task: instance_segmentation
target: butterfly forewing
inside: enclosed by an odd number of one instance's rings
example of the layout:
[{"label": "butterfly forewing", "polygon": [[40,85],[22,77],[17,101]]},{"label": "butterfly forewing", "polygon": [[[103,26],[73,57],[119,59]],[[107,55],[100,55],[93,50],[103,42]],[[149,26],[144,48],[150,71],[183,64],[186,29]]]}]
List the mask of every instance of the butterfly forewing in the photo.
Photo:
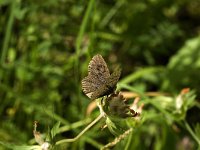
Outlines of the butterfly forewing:
[{"label": "butterfly forewing", "polygon": [[94,56],[90,62],[88,68],[89,75],[96,79],[97,80],[99,80],[99,82],[105,83],[105,79],[109,77],[110,75],[108,68],[106,63],[101,55],[98,54]]},{"label": "butterfly forewing", "polygon": [[83,79],[82,82],[82,87],[85,94],[87,94],[94,91],[100,87],[101,85],[105,84],[106,80],[110,75],[109,71],[107,67],[107,65],[104,60],[102,56],[98,54],[93,57],[88,66],[88,72],[89,72],[88,76]]}]

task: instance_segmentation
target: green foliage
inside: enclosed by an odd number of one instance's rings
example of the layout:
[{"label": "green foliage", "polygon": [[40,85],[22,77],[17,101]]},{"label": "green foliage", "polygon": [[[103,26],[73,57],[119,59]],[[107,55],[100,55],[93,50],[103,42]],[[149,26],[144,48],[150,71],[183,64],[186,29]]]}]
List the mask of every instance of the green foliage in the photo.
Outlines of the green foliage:
[{"label": "green foliage", "polygon": [[199,84],[198,76],[200,68],[200,53],[199,48],[200,50],[200,45],[199,40],[200,42],[200,36],[196,37],[187,41],[184,45],[178,52],[176,55],[171,58],[167,67],[169,68],[168,73],[169,74],[167,74],[169,78],[168,82],[166,86],[170,87],[173,90],[180,89],[181,87],[188,86],[195,89],[197,91],[199,91]]},{"label": "green foliage", "polygon": [[[98,149],[103,148],[128,149],[200,149],[200,138],[199,119],[200,105],[198,100],[200,96],[200,81],[199,77],[200,71],[200,46],[199,27],[200,13],[199,8],[200,4],[199,0],[161,0],[138,1],[124,0],[96,1],[48,0],[44,1],[0,0],[0,103],[0,149],[15,149],[20,150],[41,149],[41,145],[35,142],[33,131],[33,121],[38,120],[38,131],[51,142],[55,149]],[[124,94],[128,93],[141,97],[137,107],[144,105],[140,116],[124,118],[109,116],[97,123],[73,143],[65,142],[59,145],[55,144],[65,139],[72,138],[79,134],[99,113],[98,109],[93,110],[89,115],[85,115],[91,108],[90,101],[81,91],[81,80],[87,73],[87,65],[92,56],[98,53],[103,56],[111,69],[118,65],[122,67],[122,75],[117,88]],[[131,105],[135,101],[128,96],[127,105]],[[99,130],[106,122],[111,132],[107,128]],[[186,92],[180,91],[185,88],[192,89]]]}]

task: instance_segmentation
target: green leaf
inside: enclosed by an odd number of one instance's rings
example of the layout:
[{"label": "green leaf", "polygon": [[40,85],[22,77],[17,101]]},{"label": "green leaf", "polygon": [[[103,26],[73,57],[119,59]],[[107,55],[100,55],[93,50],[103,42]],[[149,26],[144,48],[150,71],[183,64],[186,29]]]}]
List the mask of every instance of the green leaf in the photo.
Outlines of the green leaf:
[{"label": "green leaf", "polygon": [[113,135],[117,136],[123,133],[129,128],[126,121],[128,120],[126,119],[119,118],[113,117],[107,117],[106,120],[106,125],[107,125],[109,130]]},{"label": "green leaf", "polygon": [[118,135],[120,133],[117,132],[117,128],[115,124],[115,122],[114,124],[108,116],[106,119],[106,123],[110,132],[114,135]]},{"label": "green leaf", "polygon": [[52,140],[54,138],[59,131],[60,123],[61,122],[57,122],[53,127],[51,130],[51,134]]}]

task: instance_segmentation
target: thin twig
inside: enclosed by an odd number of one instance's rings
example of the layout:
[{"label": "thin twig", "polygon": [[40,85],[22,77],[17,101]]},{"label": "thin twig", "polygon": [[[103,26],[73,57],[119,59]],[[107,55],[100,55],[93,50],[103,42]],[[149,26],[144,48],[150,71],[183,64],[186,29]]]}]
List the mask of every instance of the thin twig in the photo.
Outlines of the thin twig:
[{"label": "thin twig", "polygon": [[56,145],[58,145],[69,142],[73,142],[80,138],[84,133],[88,130],[96,123],[104,116],[101,114],[93,121],[83,130],[74,138],[68,139],[64,139],[57,142],[56,141]]},{"label": "thin twig", "polygon": [[130,129],[129,129],[122,134],[118,137],[114,139],[115,140],[111,142],[106,145],[102,148],[101,149],[101,150],[105,150],[111,148],[117,144],[119,142],[128,136],[133,130],[131,127]]}]

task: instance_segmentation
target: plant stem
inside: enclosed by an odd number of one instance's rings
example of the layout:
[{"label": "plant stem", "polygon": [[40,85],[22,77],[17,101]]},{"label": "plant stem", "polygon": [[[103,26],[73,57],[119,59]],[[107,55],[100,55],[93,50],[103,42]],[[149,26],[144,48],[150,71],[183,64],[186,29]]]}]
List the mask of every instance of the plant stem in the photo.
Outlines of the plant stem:
[{"label": "plant stem", "polygon": [[88,118],[83,120],[70,124],[72,125],[67,125],[59,128],[58,134],[59,133],[65,132],[71,129],[74,129],[89,123],[91,120],[91,118]]},{"label": "plant stem", "polygon": [[126,144],[124,150],[128,150],[131,142],[132,140],[133,134],[131,132],[129,136]]},{"label": "plant stem", "polygon": [[[79,69],[80,69],[79,63],[79,59],[81,47],[81,42],[82,44],[84,34],[88,23],[89,21],[89,17],[92,13],[91,12],[94,5],[94,0],[90,0],[86,11],[84,15],[82,23],[80,27],[80,29],[78,33],[78,36],[76,42],[76,59],[74,65],[75,81],[76,85],[79,85],[79,81],[80,73]],[[76,88],[78,100],[80,99],[80,90],[81,92],[80,86],[77,86]],[[77,103],[80,109],[82,108],[82,101],[78,101]],[[82,110],[81,111],[82,113]]]},{"label": "plant stem", "polygon": [[73,142],[80,138],[84,133],[88,130],[102,118],[104,116],[101,114],[93,121],[83,130],[74,138],[68,139],[64,139],[57,142],[56,141],[56,145],[58,145],[69,142]]},{"label": "plant stem", "polygon": [[185,120],[183,121],[186,127],[186,128],[188,131],[198,144],[200,147],[200,140],[195,134],[187,122]]},{"label": "plant stem", "polygon": [[90,0],[85,14],[80,28],[76,42],[76,53],[79,57],[81,43],[83,38],[84,33],[86,29],[87,24],[89,20],[89,17],[91,14],[92,9],[94,5],[94,0]]},{"label": "plant stem", "polygon": [[133,74],[131,74],[127,76],[121,80],[120,81],[119,83],[122,84],[122,83],[124,84],[128,84],[132,82],[137,80],[138,79],[143,77],[144,75],[149,74],[153,74],[159,72],[163,72],[165,71],[163,67],[146,67],[148,68],[144,68],[132,73]]},{"label": "plant stem", "polygon": [[105,27],[112,18],[123,4],[124,4],[124,1],[118,1],[114,7],[113,6],[111,10],[110,8],[110,10],[107,14],[103,19],[101,22],[100,27],[101,28]]},{"label": "plant stem", "polygon": [[5,62],[5,60],[7,53],[9,45],[10,38],[11,36],[11,32],[14,20],[14,14],[16,6],[16,1],[14,0],[11,5],[11,9],[9,19],[7,23],[7,29],[6,27],[5,37],[3,43],[2,51],[1,56],[1,64],[3,65]]}]

